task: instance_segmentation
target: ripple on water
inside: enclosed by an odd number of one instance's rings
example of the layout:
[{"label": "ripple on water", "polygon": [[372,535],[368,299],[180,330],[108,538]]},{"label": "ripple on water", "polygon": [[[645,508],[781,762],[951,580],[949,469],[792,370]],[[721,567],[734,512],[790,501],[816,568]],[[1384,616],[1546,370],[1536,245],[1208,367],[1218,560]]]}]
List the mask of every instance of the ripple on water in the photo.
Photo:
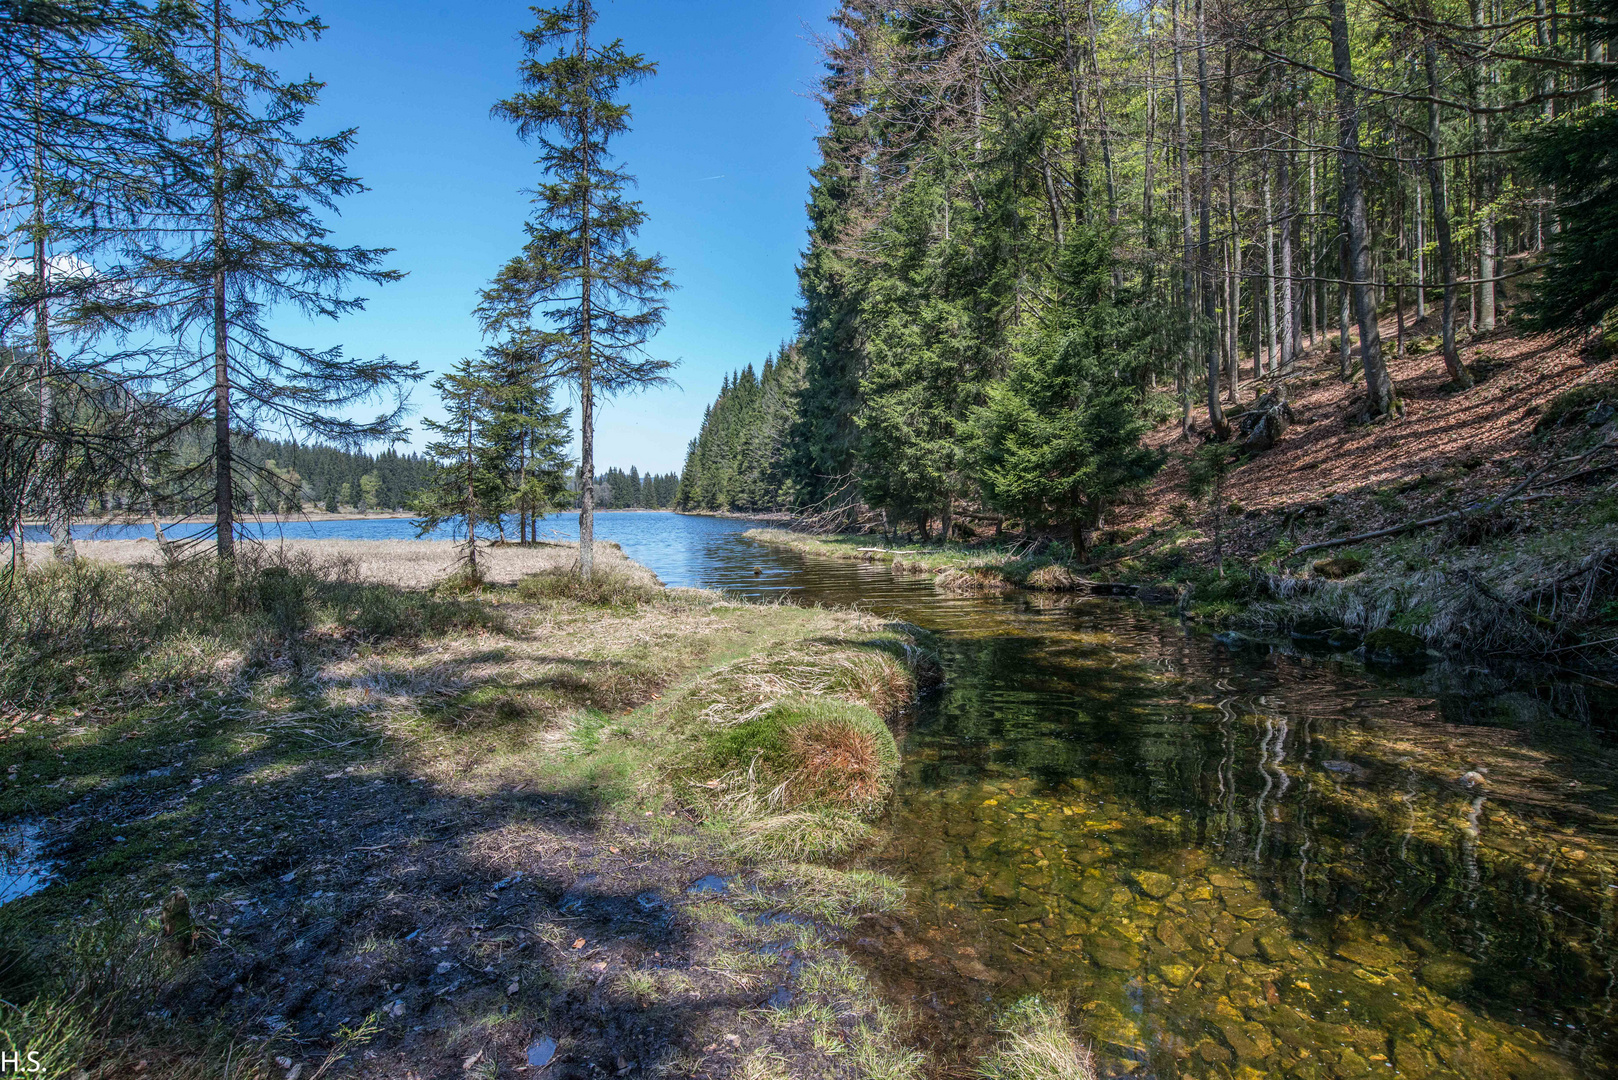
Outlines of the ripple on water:
[{"label": "ripple on water", "polygon": [[1323,658],[1224,648],[1132,603],[1052,597],[942,598],[927,579],[896,578],[881,567],[782,559],[765,579],[808,602],[850,603],[939,632],[947,681],[910,727],[888,846],[878,860],[911,882],[912,908],[890,941],[860,951],[904,994],[934,1001],[940,957],[962,978],[957,1008],[929,1015],[958,1046],[979,1044],[985,1016],[970,1005],[987,986],[1001,1003],[1029,992],[1071,993],[1083,1028],[1110,1073],[1219,1079],[1267,1076],[1504,1080],[1618,1073],[1618,1003],[1608,988],[1618,952],[1618,752],[1607,734],[1618,705],[1572,683],[1526,686],[1438,669],[1394,680]]}]

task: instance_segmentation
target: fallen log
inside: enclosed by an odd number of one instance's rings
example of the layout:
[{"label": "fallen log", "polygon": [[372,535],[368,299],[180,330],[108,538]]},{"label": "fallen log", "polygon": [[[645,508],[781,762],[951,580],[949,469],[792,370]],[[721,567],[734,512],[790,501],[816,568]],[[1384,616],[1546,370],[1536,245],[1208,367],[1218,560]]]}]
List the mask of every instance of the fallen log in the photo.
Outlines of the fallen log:
[{"label": "fallen log", "polygon": [[[1520,484],[1490,502],[1466,507],[1440,515],[1368,532],[1305,545],[1294,550],[1289,557],[1293,557],[1314,551],[1396,535],[1457,520],[1470,515],[1488,513],[1503,505],[1523,503],[1551,497],[1551,493],[1542,489],[1554,487],[1583,475],[1618,466],[1617,462],[1595,469],[1587,469],[1568,474],[1542,484],[1535,483],[1539,476],[1552,467],[1570,464],[1581,464],[1602,450],[1618,448],[1618,443],[1606,441],[1586,453],[1541,466]],[[1529,494],[1521,494],[1531,488],[1541,489]]]}]

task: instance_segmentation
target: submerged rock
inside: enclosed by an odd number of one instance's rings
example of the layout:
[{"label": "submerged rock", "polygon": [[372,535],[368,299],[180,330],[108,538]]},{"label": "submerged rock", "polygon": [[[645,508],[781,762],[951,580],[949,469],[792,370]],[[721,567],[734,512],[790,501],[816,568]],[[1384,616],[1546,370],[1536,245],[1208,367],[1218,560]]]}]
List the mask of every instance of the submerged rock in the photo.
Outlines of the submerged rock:
[{"label": "submerged rock", "polygon": [[1473,969],[1464,959],[1453,957],[1440,957],[1426,963],[1417,972],[1422,983],[1444,995],[1453,997],[1461,992],[1470,982],[1473,976]]},{"label": "submerged rock", "polygon": [[1411,634],[1388,627],[1384,627],[1365,636],[1363,643],[1366,663],[1394,667],[1411,666],[1425,663],[1428,659],[1425,641]]},{"label": "submerged rock", "polygon": [[1174,879],[1165,874],[1148,871],[1136,871],[1129,875],[1137,887],[1146,895],[1154,899],[1161,899],[1169,894],[1174,890],[1175,884]]}]

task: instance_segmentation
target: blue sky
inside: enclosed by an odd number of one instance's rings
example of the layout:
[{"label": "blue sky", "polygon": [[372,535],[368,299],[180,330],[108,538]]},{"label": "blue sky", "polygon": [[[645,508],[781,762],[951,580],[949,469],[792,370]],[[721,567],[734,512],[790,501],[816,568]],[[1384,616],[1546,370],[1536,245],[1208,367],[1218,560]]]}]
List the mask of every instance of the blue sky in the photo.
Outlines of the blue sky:
[{"label": "blue sky", "polygon": [[[795,269],[804,240],[804,204],[820,114],[810,94],[820,69],[812,35],[824,29],[834,0],[601,0],[600,32],[659,63],[659,75],[629,91],[635,129],[618,144],[650,217],[638,247],[664,254],[680,289],[671,296],[667,327],[653,343],[656,356],[680,361],[676,386],[615,399],[598,414],[597,466],[676,472],[724,373],[761,360],[794,331]],[[503,0],[310,0],[329,28],[320,42],[283,51],[272,60],[285,77],[310,73],[328,83],[320,106],[309,118],[311,130],[359,129],[350,165],[372,190],[347,201],[333,224],[338,242],[393,247],[392,265],[409,273],[404,282],[373,290],[366,312],[298,332],[311,345],[340,342],[351,355],[387,354],[437,372],[483,345],[471,313],[477,291],[521,243],[534,155],[507,126],[488,117],[491,104],[516,89],[517,33],[533,23],[528,4]],[[428,378],[414,388],[416,446],[422,443],[418,415],[436,410]]]}]

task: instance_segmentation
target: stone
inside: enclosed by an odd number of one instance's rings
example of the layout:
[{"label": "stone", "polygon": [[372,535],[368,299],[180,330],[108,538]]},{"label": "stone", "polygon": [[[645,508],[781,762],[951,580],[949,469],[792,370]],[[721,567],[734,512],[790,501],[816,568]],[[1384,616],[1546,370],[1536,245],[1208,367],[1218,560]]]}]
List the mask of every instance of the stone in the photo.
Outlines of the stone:
[{"label": "stone", "polygon": [[1170,961],[1157,964],[1156,972],[1163,981],[1173,987],[1178,988],[1183,987],[1190,979],[1194,971],[1192,967],[1186,964]]},{"label": "stone", "polygon": [[1384,971],[1395,970],[1399,965],[1400,959],[1397,953],[1390,949],[1366,942],[1344,941],[1336,944],[1334,948],[1334,955],[1339,958],[1364,967]]},{"label": "stone", "polygon": [[1401,1037],[1395,1045],[1393,1059],[1398,1071],[1412,1080],[1421,1080],[1432,1070],[1432,1064],[1423,1050],[1410,1039]]},{"label": "stone", "polygon": [[1357,574],[1364,570],[1365,564],[1362,559],[1352,556],[1340,556],[1313,563],[1313,570],[1316,575],[1330,580],[1340,580]]},{"label": "stone", "polygon": [[1269,963],[1280,963],[1293,958],[1293,944],[1277,931],[1265,931],[1257,935],[1257,944],[1260,955]]},{"label": "stone", "polygon": [[1165,604],[1178,602],[1180,595],[1180,587],[1167,582],[1143,585],[1136,591],[1136,598],[1146,604]]},{"label": "stone", "polygon": [[1418,971],[1418,977],[1423,984],[1447,996],[1456,996],[1470,983],[1473,973],[1471,966],[1462,959],[1454,957],[1439,957],[1424,963]]},{"label": "stone", "polygon": [[1384,627],[1365,636],[1363,644],[1365,660],[1370,664],[1391,667],[1408,667],[1424,664],[1428,659],[1425,641],[1411,634],[1388,627]]},{"label": "stone", "polygon": [[1089,877],[1082,881],[1077,889],[1069,893],[1073,900],[1090,911],[1099,912],[1109,905],[1112,889],[1111,885],[1099,878]]},{"label": "stone", "polygon": [[1014,875],[1005,872],[986,881],[980,890],[983,899],[989,903],[1004,906],[1017,900],[1021,889]]},{"label": "stone", "polygon": [[1158,924],[1156,931],[1156,937],[1176,955],[1182,954],[1188,951],[1189,946],[1173,920],[1166,920]]},{"label": "stone", "polygon": [[1094,962],[1103,968],[1116,971],[1134,971],[1140,967],[1141,961],[1139,950],[1130,943],[1104,938],[1091,938],[1087,943],[1087,951]]},{"label": "stone", "polygon": [[1229,943],[1228,948],[1230,954],[1240,959],[1249,959],[1257,954],[1257,946],[1254,932],[1247,932],[1238,935]]},{"label": "stone", "polygon": [[1198,1045],[1195,1052],[1203,1061],[1212,1064],[1229,1062],[1232,1056],[1229,1050],[1211,1039],[1204,1039]]},{"label": "stone", "polygon": [[1274,1050],[1273,1042],[1263,1025],[1253,1022],[1240,1023],[1232,1021],[1222,1021],[1218,1025],[1228,1044],[1238,1057],[1249,1061],[1268,1057]]},{"label": "stone", "polygon": [[1136,886],[1146,895],[1154,899],[1161,899],[1173,891],[1175,883],[1173,878],[1165,874],[1148,871],[1136,871],[1130,875]]}]

